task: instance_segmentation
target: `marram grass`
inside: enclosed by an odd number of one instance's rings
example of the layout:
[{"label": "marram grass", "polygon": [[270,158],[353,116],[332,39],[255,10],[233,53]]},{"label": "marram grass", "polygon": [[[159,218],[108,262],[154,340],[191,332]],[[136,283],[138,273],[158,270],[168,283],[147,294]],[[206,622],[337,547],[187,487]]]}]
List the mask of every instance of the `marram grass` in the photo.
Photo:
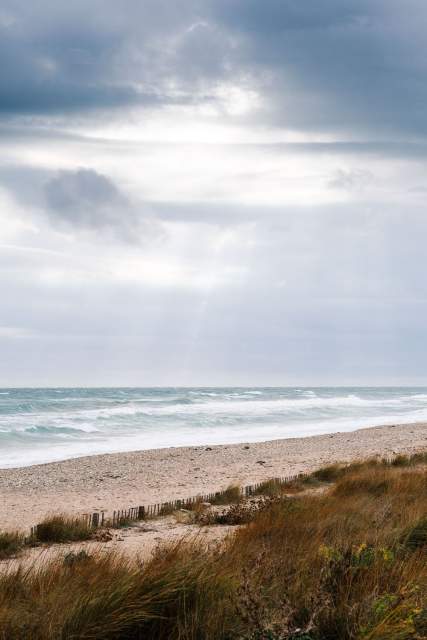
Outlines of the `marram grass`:
[{"label": "marram grass", "polygon": [[252,504],[249,523],[237,528],[221,547],[209,549],[202,541],[182,542],[160,550],[144,565],[119,556],[101,554],[76,556],[70,561],[56,561],[29,571],[14,569],[0,575],[0,640],[376,640],[419,640],[427,638],[427,546],[426,541],[427,477],[423,458],[416,462],[394,464],[370,461],[345,466],[345,470],[320,474],[323,483],[290,497],[279,494]]}]

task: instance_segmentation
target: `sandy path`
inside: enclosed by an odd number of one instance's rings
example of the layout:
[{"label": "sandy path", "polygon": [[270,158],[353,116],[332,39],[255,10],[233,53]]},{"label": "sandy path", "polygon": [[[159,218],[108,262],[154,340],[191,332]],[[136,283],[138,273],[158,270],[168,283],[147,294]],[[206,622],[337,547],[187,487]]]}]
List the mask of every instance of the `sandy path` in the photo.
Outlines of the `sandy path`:
[{"label": "sandy path", "polygon": [[84,457],[60,462],[15,469],[0,469],[0,529],[20,528],[26,530],[51,512],[83,513],[104,510],[109,513],[116,509],[185,497],[221,489],[233,482],[249,484],[274,476],[288,475],[310,470],[334,461],[346,461],[378,454],[410,453],[427,447],[427,422],[418,424],[385,426],[311,437],[276,440],[260,443],[162,449]]},{"label": "sandy path", "polygon": [[208,548],[213,548],[219,544],[230,534],[235,531],[237,527],[233,526],[218,525],[202,527],[196,524],[178,524],[173,517],[169,516],[146,522],[137,523],[133,526],[118,530],[110,530],[113,539],[108,542],[100,542],[92,541],[73,543],[48,545],[24,550],[18,557],[0,561],[0,573],[15,569],[19,566],[25,569],[32,567],[39,568],[53,560],[61,560],[70,553],[78,553],[83,550],[90,555],[96,554],[115,553],[126,556],[134,562],[136,558],[141,561],[149,560],[156,549],[165,545],[177,543],[182,540],[196,540]]}]

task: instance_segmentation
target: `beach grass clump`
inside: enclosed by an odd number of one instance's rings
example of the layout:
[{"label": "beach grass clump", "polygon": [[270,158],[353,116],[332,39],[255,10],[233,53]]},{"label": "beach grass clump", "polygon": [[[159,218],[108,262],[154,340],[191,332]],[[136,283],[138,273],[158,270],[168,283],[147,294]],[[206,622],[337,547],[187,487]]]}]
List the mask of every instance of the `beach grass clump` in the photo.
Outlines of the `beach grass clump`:
[{"label": "beach grass clump", "polygon": [[413,501],[420,499],[425,499],[427,495],[427,477],[426,472],[402,471],[398,468],[391,467],[390,469],[381,467],[377,469],[369,469],[351,474],[347,475],[339,480],[333,488],[333,494],[340,497],[353,496],[359,494],[368,494],[374,497],[378,497],[388,495],[396,497],[400,492],[404,492],[409,500],[410,496]]},{"label": "beach grass clump", "polygon": [[25,544],[25,539],[23,535],[19,532],[0,532],[0,560],[9,558],[14,557],[19,554],[22,550]]},{"label": "beach grass clump", "polygon": [[180,543],[158,553],[143,566],[117,555],[94,555],[75,562],[55,561],[33,571],[16,570],[5,575],[0,574],[0,640],[72,640],[135,640],[145,638],[155,640],[226,637],[222,631],[232,607],[225,599],[233,589],[231,585],[233,580],[230,570],[223,566],[216,568],[206,548],[195,543],[188,545]]},{"label": "beach grass clump", "polygon": [[217,493],[211,498],[210,503],[213,505],[226,505],[239,503],[242,499],[241,489],[239,485],[231,484],[225,489]]},{"label": "beach grass clump", "polygon": [[42,522],[37,525],[34,536],[34,542],[53,543],[61,543],[87,540],[93,537],[93,530],[83,519],[62,514],[54,514],[45,518]]},{"label": "beach grass clump", "polygon": [[381,464],[355,467],[319,493],[304,492],[288,497],[282,495],[239,502],[225,509],[223,514],[241,525],[220,544],[210,545],[202,535],[159,548],[150,560],[142,564],[136,559],[102,553],[59,559],[30,570],[14,569],[0,575],[0,640],[175,640],[421,640],[427,636],[427,571],[426,552],[427,474],[423,467],[386,466]]},{"label": "beach grass clump", "polygon": [[364,460],[358,460],[348,463],[335,463],[319,468],[303,479],[304,484],[310,483],[323,482],[330,483],[335,482],[345,476],[353,474],[357,472],[367,471],[371,469],[376,469],[392,467],[400,468],[411,467],[419,465],[427,464],[427,452],[418,452],[409,456],[407,455],[399,454],[390,459],[384,458],[380,459],[377,455]]},{"label": "beach grass clump", "polygon": [[399,454],[394,457],[391,462],[391,465],[395,467],[406,467],[410,466],[411,462],[411,460],[409,456],[401,454]]},{"label": "beach grass clump", "polygon": [[427,553],[427,515],[418,521],[413,524],[405,534],[403,538],[403,543],[407,548],[412,550],[421,548],[425,548]]},{"label": "beach grass clump", "polygon": [[342,477],[345,473],[345,466],[341,464],[336,463],[330,465],[324,466],[315,471],[311,474],[313,478],[321,482],[333,482]]},{"label": "beach grass clump", "polygon": [[422,451],[414,453],[410,457],[409,455],[410,464],[413,465],[423,465],[427,464],[427,451]]},{"label": "beach grass clump", "polygon": [[368,493],[374,496],[378,496],[382,495],[388,491],[391,483],[391,479],[385,471],[381,470],[380,472],[357,472],[341,478],[336,484],[334,488],[334,494],[341,497],[364,493]]},{"label": "beach grass clump", "polygon": [[285,481],[278,478],[273,478],[261,482],[253,493],[253,495],[267,496],[271,497],[286,494],[302,492],[305,488],[302,480],[298,479],[289,481]]}]

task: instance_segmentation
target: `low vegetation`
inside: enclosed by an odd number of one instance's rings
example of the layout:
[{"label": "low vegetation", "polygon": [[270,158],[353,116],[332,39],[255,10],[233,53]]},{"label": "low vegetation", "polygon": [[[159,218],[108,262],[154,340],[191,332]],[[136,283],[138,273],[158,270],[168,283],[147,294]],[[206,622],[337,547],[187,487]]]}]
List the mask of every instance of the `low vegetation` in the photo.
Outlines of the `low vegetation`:
[{"label": "low vegetation", "polygon": [[214,497],[211,500],[211,504],[216,505],[220,505],[235,504],[239,503],[242,499],[241,488],[237,485],[230,485],[224,490],[216,493]]},{"label": "low vegetation", "polygon": [[25,540],[23,535],[18,532],[0,532],[0,560],[6,559],[8,558],[17,556],[20,552],[24,546]]},{"label": "low vegetation", "polygon": [[424,466],[426,458],[395,464],[389,461],[366,461],[315,474],[307,485],[318,482],[323,491],[298,493],[290,497],[281,493],[237,502],[221,512],[224,524],[242,524],[220,547],[210,548],[199,538],[160,548],[151,560],[143,565],[115,555],[74,553],[52,563],[29,571],[18,568],[0,575],[0,640],[392,640],[422,640],[427,638],[427,474]]},{"label": "low vegetation", "polygon": [[61,543],[88,540],[92,537],[93,531],[83,519],[70,517],[61,514],[49,516],[42,521],[36,528],[33,539],[34,542],[51,543]]},{"label": "low vegetation", "polygon": [[[322,467],[315,471],[311,474],[311,478],[317,480],[321,482],[333,482],[337,480],[343,476],[346,472],[347,468],[345,465],[337,464],[333,464],[326,466]],[[350,465],[347,466],[350,467]]]},{"label": "low vegetation", "polygon": [[279,478],[273,478],[260,483],[252,495],[273,496],[296,493],[303,491],[306,487],[301,477],[290,481],[284,481]]}]

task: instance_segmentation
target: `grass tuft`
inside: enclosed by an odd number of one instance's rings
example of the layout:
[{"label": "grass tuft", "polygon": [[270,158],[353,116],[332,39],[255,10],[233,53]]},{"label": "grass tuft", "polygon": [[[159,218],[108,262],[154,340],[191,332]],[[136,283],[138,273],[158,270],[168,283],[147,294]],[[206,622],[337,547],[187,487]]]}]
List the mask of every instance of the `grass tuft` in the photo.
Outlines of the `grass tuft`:
[{"label": "grass tuft", "polygon": [[14,557],[19,554],[24,546],[25,542],[24,537],[21,533],[17,532],[0,532],[0,560],[9,558]]},{"label": "grass tuft", "polygon": [[210,501],[212,505],[226,505],[239,503],[242,499],[241,488],[237,485],[230,485],[224,490],[216,493],[214,497]]},{"label": "grass tuft", "polygon": [[268,497],[279,496],[285,494],[297,493],[304,490],[303,482],[299,479],[292,481],[285,482],[278,478],[273,478],[263,482],[259,485],[253,495],[270,496]]},{"label": "grass tuft", "polygon": [[93,537],[93,530],[80,518],[74,518],[61,514],[46,517],[36,528],[35,541],[47,543],[59,543],[88,540]]},{"label": "grass tuft", "polygon": [[345,466],[338,464],[333,464],[326,466],[322,467],[315,471],[312,475],[316,480],[323,482],[333,482],[340,478],[344,475],[345,471]]},{"label": "grass tuft", "polygon": [[427,516],[422,518],[418,521],[410,528],[406,534],[403,539],[403,544],[408,548],[413,550],[418,548],[427,547]]},{"label": "grass tuft", "polygon": [[404,455],[398,455],[396,456],[395,456],[391,463],[392,466],[397,467],[406,467],[410,466],[411,462],[411,460],[408,456]]},{"label": "grass tuft", "polygon": [[411,465],[420,465],[427,464],[427,452],[419,452],[415,453],[410,456],[410,461]]},{"label": "grass tuft", "polygon": [[[345,473],[339,472],[333,485],[318,493],[303,492],[290,497],[281,495],[244,501],[237,502],[223,511],[224,523],[241,525],[220,545],[210,545],[203,535],[158,549],[146,564],[107,553],[80,554],[73,553],[31,570],[16,568],[0,573],[0,640],[184,640],[418,640],[427,636],[427,564],[426,560],[427,512],[427,474],[421,463],[400,466],[367,461],[345,466]],[[335,472],[320,473],[330,481]]]}]

